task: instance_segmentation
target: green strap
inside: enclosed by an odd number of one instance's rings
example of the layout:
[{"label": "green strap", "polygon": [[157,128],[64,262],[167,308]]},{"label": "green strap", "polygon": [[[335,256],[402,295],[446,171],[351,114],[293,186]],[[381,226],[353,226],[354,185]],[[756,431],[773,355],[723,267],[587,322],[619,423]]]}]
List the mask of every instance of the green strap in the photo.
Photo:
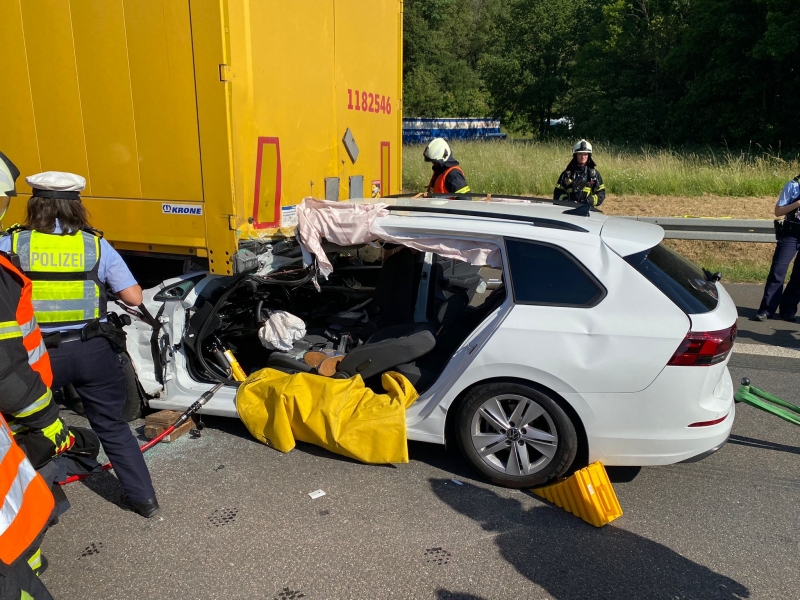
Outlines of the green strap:
[{"label": "green strap", "polygon": [[[797,406],[777,398],[750,386],[741,386],[734,397],[736,401],[747,404],[771,414],[796,425],[800,425],[800,410]],[[764,400],[753,393],[755,391],[778,400],[781,406],[786,406],[789,410],[775,406]],[[789,411],[795,411],[799,414],[795,414]]]},{"label": "green strap", "polygon": [[783,400],[753,386],[750,385],[749,392],[754,395],[786,408],[795,412],[800,413],[800,407],[792,403]]}]

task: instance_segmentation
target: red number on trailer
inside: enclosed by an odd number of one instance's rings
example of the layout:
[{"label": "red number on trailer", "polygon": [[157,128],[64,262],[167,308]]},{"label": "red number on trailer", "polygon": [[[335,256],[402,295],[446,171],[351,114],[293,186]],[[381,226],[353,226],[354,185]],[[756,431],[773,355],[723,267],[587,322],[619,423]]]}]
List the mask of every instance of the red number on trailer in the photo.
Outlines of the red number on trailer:
[{"label": "red number on trailer", "polygon": [[356,89],[347,88],[348,98],[348,110],[363,111],[378,114],[391,114],[391,97],[372,92],[361,91]]}]

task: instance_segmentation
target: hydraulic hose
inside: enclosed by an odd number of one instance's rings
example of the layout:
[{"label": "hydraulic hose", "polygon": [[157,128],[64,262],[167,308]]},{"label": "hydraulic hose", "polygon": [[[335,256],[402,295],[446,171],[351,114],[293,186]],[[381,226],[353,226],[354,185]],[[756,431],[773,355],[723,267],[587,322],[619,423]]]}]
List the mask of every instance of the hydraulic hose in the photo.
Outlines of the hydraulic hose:
[{"label": "hydraulic hose", "polygon": [[[219,383],[201,395],[199,399],[192,404],[176,421],[163,432],[156,437],[140,447],[141,453],[145,452],[186,422],[195,413],[210,400],[223,385],[223,383]],[[59,482],[59,485],[63,485],[84,479],[98,472],[70,476],[63,482]],[[102,466],[99,472],[103,472],[112,469],[113,465],[110,462]]]}]

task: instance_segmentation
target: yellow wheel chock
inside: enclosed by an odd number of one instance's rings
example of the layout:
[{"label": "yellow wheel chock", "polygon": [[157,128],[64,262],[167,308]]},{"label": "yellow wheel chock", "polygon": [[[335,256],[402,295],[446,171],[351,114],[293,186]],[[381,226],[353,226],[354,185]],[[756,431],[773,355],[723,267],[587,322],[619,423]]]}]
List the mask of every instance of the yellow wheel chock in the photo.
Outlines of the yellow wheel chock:
[{"label": "yellow wheel chock", "polygon": [[604,467],[602,463],[596,462],[570,475],[544,487],[531,489],[533,493],[564,509],[595,527],[601,527],[620,517],[623,513],[620,505]]}]

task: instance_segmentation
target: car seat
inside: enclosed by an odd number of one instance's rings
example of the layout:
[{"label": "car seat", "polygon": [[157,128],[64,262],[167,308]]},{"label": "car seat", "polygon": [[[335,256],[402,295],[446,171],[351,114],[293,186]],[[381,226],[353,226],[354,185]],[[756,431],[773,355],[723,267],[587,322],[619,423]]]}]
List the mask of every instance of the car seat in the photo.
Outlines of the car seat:
[{"label": "car seat", "polygon": [[467,307],[459,316],[454,326],[448,327],[437,340],[436,349],[413,361],[395,366],[393,370],[401,373],[411,382],[420,394],[429,388],[436,380],[456,351],[473,331],[495,310],[502,305],[506,298],[506,291],[505,284],[500,284],[484,301],[479,307]]},{"label": "car seat", "polygon": [[413,322],[416,293],[421,266],[417,265],[416,256],[410,248],[403,248],[387,258],[380,271],[372,299],[352,309],[331,315],[327,320],[327,323],[364,340],[381,328],[400,324]]},{"label": "car seat", "polygon": [[[406,323],[383,328],[370,336],[365,343],[349,351],[339,365],[334,377],[347,378],[359,374],[365,379],[389,370],[398,365],[412,362],[434,349],[438,339],[451,327],[455,324],[470,301],[465,291],[459,291],[443,302],[434,319],[426,323]],[[269,358],[267,363],[269,367],[291,373],[304,372],[314,372],[313,368],[288,354],[275,352]]]},{"label": "car seat", "polygon": [[468,294],[462,290],[452,294],[440,307],[435,319],[427,323],[404,325],[384,328],[372,335],[365,344],[350,351],[338,366],[336,376],[349,377],[359,374],[365,379],[382,373],[398,365],[414,361],[434,349],[438,339],[457,321],[469,302]]}]

